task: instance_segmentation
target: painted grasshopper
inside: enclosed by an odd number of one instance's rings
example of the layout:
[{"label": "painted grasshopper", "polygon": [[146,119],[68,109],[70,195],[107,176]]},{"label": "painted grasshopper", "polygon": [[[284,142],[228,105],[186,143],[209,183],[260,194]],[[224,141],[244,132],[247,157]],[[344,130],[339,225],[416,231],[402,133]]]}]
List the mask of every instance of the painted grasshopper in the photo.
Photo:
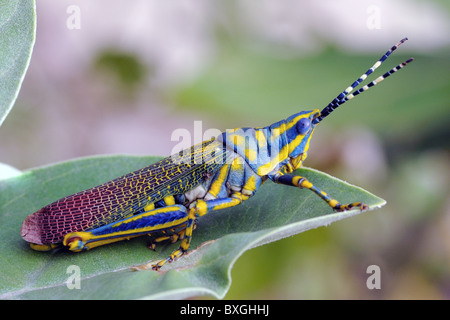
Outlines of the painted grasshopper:
[{"label": "painted grasshopper", "polygon": [[182,240],[179,248],[167,258],[153,265],[153,270],[158,270],[165,264],[183,255],[189,248],[196,219],[212,211],[235,206],[253,196],[266,179],[277,183],[311,190],[338,212],[356,208],[364,211],[368,207],[360,202],[342,204],[328,195],[305,178],[291,173],[301,166],[306,157],[311,137],[316,126],[337,107],[385,79],[413,60],[409,59],[368,84],[351,93],[360,83],[386,60],[391,53],[408,39],[404,38],[389,50],[366,72],[333,100],[321,112],[317,109],[300,112],[267,127],[234,129],[223,133],[216,138],[202,143],[141,169],[100,185],[63,198],[30,215],[24,220],[21,230],[22,237],[35,250],[50,250],[61,244],[76,252],[142,235],[155,235],[150,246],[154,249],[157,242]]}]

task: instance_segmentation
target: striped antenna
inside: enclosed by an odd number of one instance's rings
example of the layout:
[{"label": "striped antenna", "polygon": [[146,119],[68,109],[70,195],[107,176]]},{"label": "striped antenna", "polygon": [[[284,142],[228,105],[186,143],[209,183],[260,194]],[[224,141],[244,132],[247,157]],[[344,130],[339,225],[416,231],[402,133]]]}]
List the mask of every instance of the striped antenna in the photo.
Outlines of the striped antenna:
[{"label": "striped antenna", "polygon": [[354,89],[381,65],[390,55],[394,51],[403,43],[409,39],[404,38],[389,50],[369,69],[355,81],[352,85],[347,88],[341,93],[331,102],[322,110],[320,116],[313,120],[314,124],[317,124],[327,116],[339,106],[363,92],[367,90],[371,87],[379,83],[385,79],[389,76],[402,68],[407,64],[414,60],[411,58],[393,68],[384,74],[368,84],[362,87],[353,93],[351,93]]}]

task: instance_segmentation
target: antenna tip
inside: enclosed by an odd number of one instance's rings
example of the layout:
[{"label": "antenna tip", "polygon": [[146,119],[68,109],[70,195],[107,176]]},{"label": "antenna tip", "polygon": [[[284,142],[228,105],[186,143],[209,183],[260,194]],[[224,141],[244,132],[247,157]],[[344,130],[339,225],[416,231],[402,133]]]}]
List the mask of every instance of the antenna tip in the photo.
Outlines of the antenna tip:
[{"label": "antenna tip", "polygon": [[402,39],[397,43],[398,44],[394,47],[398,47],[406,41],[409,39],[406,37]]},{"label": "antenna tip", "polygon": [[403,61],[402,66],[404,66],[409,63],[413,61],[415,59],[412,57],[410,58],[404,62]]}]

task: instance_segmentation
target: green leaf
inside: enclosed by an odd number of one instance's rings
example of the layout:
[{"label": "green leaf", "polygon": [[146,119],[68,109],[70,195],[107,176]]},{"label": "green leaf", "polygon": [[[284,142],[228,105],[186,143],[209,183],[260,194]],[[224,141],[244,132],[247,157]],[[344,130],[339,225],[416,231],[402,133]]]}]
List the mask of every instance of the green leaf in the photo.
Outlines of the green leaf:
[{"label": "green leaf", "polygon": [[33,0],[17,0],[13,1],[2,1],[0,4],[0,98],[0,125],[2,124],[15,102],[31,58],[32,49],[35,41],[36,18],[35,13],[35,4]]},{"label": "green leaf", "polygon": [[[24,218],[47,204],[67,195],[99,184],[147,165],[159,159],[154,157],[106,156],[80,159],[22,172],[16,176],[0,181],[0,224],[2,228],[0,236],[0,298],[38,299],[124,299],[147,298],[185,298],[201,295],[208,295],[218,298],[223,298],[231,284],[230,271],[237,258],[248,249],[358,214],[359,210],[336,214],[320,199],[310,191],[266,182],[253,198],[236,207],[215,212],[200,218],[193,236],[190,253],[171,264],[164,265],[161,272],[149,271],[150,262],[167,257],[179,244],[162,244],[156,247],[156,252],[147,249],[148,238],[142,237],[112,244],[81,253],[74,253],[61,249],[50,252],[38,252],[31,250],[26,242],[21,239],[20,228]],[[342,202],[364,201],[372,209],[384,205],[385,201],[363,190],[316,170],[304,168],[298,172]],[[67,268],[72,265],[79,266],[81,274],[81,289],[68,289],[66,282],[70,275]],[[272,257],[267,257],[268,264]]]}]

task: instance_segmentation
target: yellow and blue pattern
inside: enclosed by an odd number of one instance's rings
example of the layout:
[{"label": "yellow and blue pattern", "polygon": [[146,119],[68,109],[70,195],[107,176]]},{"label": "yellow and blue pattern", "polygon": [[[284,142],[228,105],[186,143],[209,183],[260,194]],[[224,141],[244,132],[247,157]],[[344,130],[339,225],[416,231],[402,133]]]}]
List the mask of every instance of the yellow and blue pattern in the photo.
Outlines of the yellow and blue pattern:
[{"label": "yellow and blue pattern", "polygon": [[184,254],[189,248],[196,219],[212,211],[235,206],[253,196],[264,181],[270,180],[277,183],[311,190],[338,212],[357,207],[363,210],[368,207],[360,202],[342,204],[305,178],[291,173],[301,166],[306,157],[311,137],[317,125],[339,106],[387,78],[410,62],[412,58],[404,62],[353,93],[350,93],[377,68],[404,42],[405,38],[383,55],[373,66],[335,98],[321,112],[317,109],[300,112],[269,126],[260,128],[240,128],[226,131],[217,137],[143,168],[103,184],[61,199],[28,216],[22,224],[21,234],[34,250],[50,250],[61,244],[76,252],[143,235],[150,235],[154,238],[150,246],[153,250],[157,242],[182,240],[179,248],[166,259],[154,264],[153,268],[158,271],[166,262],[170,262]]}]

